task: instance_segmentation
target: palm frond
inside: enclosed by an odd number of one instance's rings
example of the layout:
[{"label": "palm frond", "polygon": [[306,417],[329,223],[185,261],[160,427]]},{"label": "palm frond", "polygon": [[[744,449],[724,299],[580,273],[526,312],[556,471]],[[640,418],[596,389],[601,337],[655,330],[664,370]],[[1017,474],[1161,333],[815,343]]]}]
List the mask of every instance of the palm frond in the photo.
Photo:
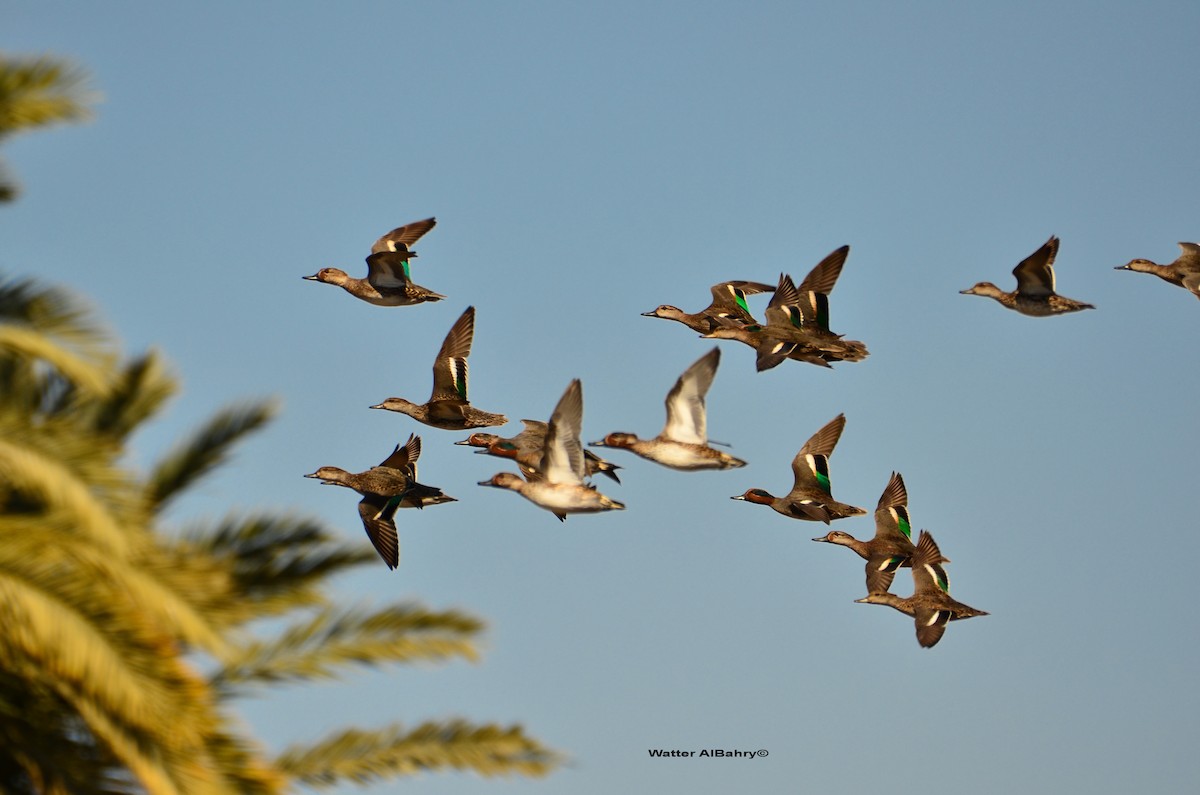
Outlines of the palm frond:
[{"label": "palm frond", "polygon": [[65,60],[44,55],[24,58],[0,57],[0,137],[27,129],[54,123],[85,120],[91,116],[88,106],[98,99],[97,95],[85,90],[87,75],[85,71]]},{"label": "palm frond", "polygon": [[127,557],[131,548],[129,535],[109,512],[103,502],[97,499],[73,471],[57,460],[42,453],[0,438],[0,479],[4,480],[8,489],[26,492],[39,498],[50,511],[60,511],[74,520],[73,525],[97,544],[122,557]]},{"label": "palm frond", "polygon": [[27,278],[0,278],[0,321],[21,327],[26,327],[66,343],[89,356],[110,352],[113,334],[97,320],[94,312],[80,297],[64,289],[46,286]]},{"label": "palm frond", "polygon": [[[0,570],[18,573],[43,589],[55,587],[51,583],[82,584],[89,594],[78,598],[88,599],[102,593],[109,602],[124,602],[126,609],[140,611],[143,620],[165,636],[175,637],[190,648],[203,650],[221,660],[232,659],[233,653],[229,638],[221,633],[210,615],[203,613],[183,595],[188,593],[155,576],[166,567],[148,565],[147,557],[156,554],[151,550],[142,550],[133,559],[126,559],[72,534],[69,527],[41,516],[24,519],[12,516],[0,518],[0,528],[6,541],[0,548]],[[225,600],[231,597],[227,582],[220,594]],[[114,593],[108,592],[111,583],[120,583],[122,587]],[[212,587],[214,578],[209,577],[204,584]]]},{"label": "palm frond", "polygon": [[91,393],[94,397],[106,397],[111,391],[112,387],[107,367],[112,363],[104,362],[98,363],[84,358],[40,332],[8,324],[0,324],[0,355],[9,355],[39,362],[58,371],[66,379]]},{"label": "palm frond", "polygon": [[231,447],[243,437],[265,425],[275,412],[274,404],[265,401],[223,409],[154,466],[147,479],[146,496],[152,506],[161,509],[173,498],[227,459]]},{"label": "palm frond", "polygon": [[[134,615],[103,613],[98,599],[92,616],[82,613],[90,606],[70,603],[94,595],[82,583],[69,602],[51,595],[69,590],[68,584],[46,591],[5,570],[0,570],[0,623],[6,630],[0,641],[0,659],[5,670],[43,670],[53,675],[61,696],[77,708],[84,702],[93,703],[123,725],[166,734],[170,745],[195,746],[199,738],[197,706],[204,693],[203,683],[186,671],[179,659],[162,653],[170,648],[169,638],[146,638]],[[53,572],[42,571],[41,579],[55,577]]]},{"label": "palm frond", "polygon": [[180,554],[204,557],[224,562],[229,568],[239,596],[237,603],[244,607],[246,619],[269,615],[323,602],[323,589],[329,577],[348,568],[377,562],[377,553],[367,544],[348,544],[340,540],[322,524],[312,519],[282,515],[258,515],[246,517],[230,517],[215,526],[194,526],[186,530],[177,546]]},{"label": "palm frond", "polygon": [[309,619],[293,625],[274,640],[251,643],[244,647],[239,658],[218,671],[211,680],[222,694],[230,694],[240,685],[248,684],[337,678],[339,668],[352,664],[375,666],[385,663],[442,660],[457,656],[474,661],[479,656],[472,638],[485,628],[480,620],[456,610],[431,611],[419,604],[398,604],[377,610],[325,608]]},{"label": "palm frond", "polygon": [[92,412],[92,427],[99,433],[123,439],[145,421],[156,414],[161,407],[178,389],[177,381],[167,372],[160,356],[152,351],[127,363],[116,378],[110,395],[103,402],[90,404]]},{"label": "palm frond", "polygon": [[527,735],[519,724],[503,728],[494,724],[473,725],[460,719],[442,723],[427,722],[408,732],[397,724],[375,731],[349,730],[336,733],[311,745],[298,744],[288,747],[276,761],[281,769],[303,783],[315,787],[325,787],[347,781],[359,784],[443,769],[470,771],[486,776],[517,774],[541,777],[563,762],[563,757]]}]

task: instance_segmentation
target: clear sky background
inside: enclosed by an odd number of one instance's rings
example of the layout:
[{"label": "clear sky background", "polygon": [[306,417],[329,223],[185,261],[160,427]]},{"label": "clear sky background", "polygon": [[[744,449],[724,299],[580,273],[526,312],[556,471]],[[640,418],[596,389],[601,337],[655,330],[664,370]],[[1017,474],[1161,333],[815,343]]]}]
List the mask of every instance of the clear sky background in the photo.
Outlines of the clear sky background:
[{"label": "clear sky background", "polygon": [[[222,404],[277,395],[282,416],[169,515],[175,523],[257,507],[318,516],[365,544],[353,494],[301,478],[321,465],[367,469],[415,430],[425,439],[420,478],[461,501],[400,516],[401,568],[369,568],[337,583],[347,600],[413,600],[471,610],[489,621],[483,663],[367,671],[342,684],[277,691],[242,704],[241,714],[273,750],[336,726],[457,717],[520,723],[572,761],[545,781],[434,774],[415,781],[423,793],[806,792],[1195,792],[1200,778],[1195,590],[1200,301],[1150,276],[1113,271],[1133,257],[1173,261],[1178,240],[1200,240],[1200,83],[1194,59],[1197,3],[343,3],[91,3],[18,0],[3,11],[4,49],[71,56],[88,68],[104,98],[94,122],[12,140],[3,154],[26,194],[0,211],[0,270],[71,286],[94,302],[133,352],[156,346],[173,361],[185,387],[162,421],[137,439],[135,466],[143,466]],[[614,430],[657,434],[667,389],[711,344],[679,324],[638,316],[663,302],[696,312],[719,280],[797,278],[842,243],[852,250],[832,299],[832,328],[870,346],[871,358],[828,371],[792,362],[758,375],[750,348],[728,341],[709,401],[709,433],[751,464],[731,472],[679,473],[612,449],[624,484],[598,483],[628,510],[559,521],[515,495],[474,485],[509,466],[450,444],[464,437],[366,407],[392,395],[425,400],[434,353],[466,305],[479,310],[470,376],[473,403],[512,418],[546,418],[571,378],[583,379],[587,441]],[[798,446],[839,411],[848,423],[831,465],[834,496],[872,510],[893,469],[905,476],[915,528],[929,528],[949,558],[954,596],[992,615],[952,625],[934,650],[918,647],[910,619],[888,608],[852,603],[865,594],[862,561],[848,551],[808,541],[828,529],[728,498],[754,486],[785,493]],[[377,308],[300,277],[332,265],[362,276],[371,241],[394,226],[431,215],[440,223],[420,244],[413,277],[448,300],[409,308]],[[958,292],[985,278],[1011,290],[1013,265],[1058,234],[1058,289],[1099,309],[1057,318],[1028,318]],[[649,759],[647,749],[768,749],[754,760]],[[834,524],[861,538],[874,532],[869,515]],[[379,794],[412,790],[412,780],[374,787]]]}]

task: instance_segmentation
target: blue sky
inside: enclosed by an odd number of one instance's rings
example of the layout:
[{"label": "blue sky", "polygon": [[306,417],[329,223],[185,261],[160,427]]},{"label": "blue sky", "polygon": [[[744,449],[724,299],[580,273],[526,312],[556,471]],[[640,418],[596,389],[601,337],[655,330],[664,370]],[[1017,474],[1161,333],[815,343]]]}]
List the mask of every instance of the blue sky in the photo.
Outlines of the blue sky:
[{"label": "blue sky", "polygon": [[[247,397],[278,396],[282,415],[170,515],[175,523],[259,508],[319,516],[351,538],[363,538],[352,495],[301,478],[324,463],[360,471],[416,430],[425,440],[421,476],[461,501],[400,518],[401,568],[366,570],[338,583],[347,600],[408,600],[470,609],[490,622],[483,663],[370,671],[339,685],[278,692],[245,703],[241,714],[272,749],[337,726],[457,716],[522,724],[573,762],[543,782],[423,775],[425,793],[798,792],[1064,792],[1193,791],[1200,779],[1192,562],[1200,555],[1196,531],[1196,299],[1149,276],[1112,271],[1133,257],[1172,261],[1178,241],[1200,239],[1194,182],[1200,169],[1198,86],[1189,59],[1200,14],[1195,3],[833,3],[354,3],[87,4],[20,0],[5,10],[5,50],[71,56],[87,67],[104,98],[94,122],[12,140],[3,154],[26,194],[0,212],[0,269],[71,286],[91,299],[132,351],[161,348],[185,384],[165,419],[139,439],[133,466],[143,465],[221,405]],[[792,363],[757,375],[750,349],[728,342],[709,399],[709,433],[751,464],[731,472],[677,473],[613,450],[624,484],[601,484],[627,511],[558,521],[516,496],[474,485],[505,466],[450,443],[464,437],[365,407],[393,395],[424,400],[440,340],[467,304],[478,307],[470,396],[483,409],[545,420],[571,378],[583,379],[587,440],[620,429],[651,437],[662,427],[665,391],[711,345],[680,325],[638,316],[662,302],[696,311],[716,281],[802,275],[842,243],[852,252],[832,298],[832,328],[869,345],[871,358],[828,371]],[[954,596],[992,615],[953,625],[933,651],[917,647],[911,620],[887,608],[853,604],[864,592],[860,559],[809,539],[827,529],[727,498],[752,486],[785,492],[798,446],[839,411],[848,421],[831,465],[834,496],[872,510],[893,469],[905,476],[915,528],[929,528],[949,558]],[[413,277],[448,300],[410,308],[380,309],[299,277],[331,265],[361,276],[371,241],[395,225],[431,215],[440,223],[421,243]],[[1099,309],[1060,318],[1027,318],[957,292],[985,278],[1011,290],[1011,268],[1055,233],[1059,291]],[[767,748],[754,760],[649,759],[648,748]],[[861,538],[874,530],[866,516],[834,525]]]}]

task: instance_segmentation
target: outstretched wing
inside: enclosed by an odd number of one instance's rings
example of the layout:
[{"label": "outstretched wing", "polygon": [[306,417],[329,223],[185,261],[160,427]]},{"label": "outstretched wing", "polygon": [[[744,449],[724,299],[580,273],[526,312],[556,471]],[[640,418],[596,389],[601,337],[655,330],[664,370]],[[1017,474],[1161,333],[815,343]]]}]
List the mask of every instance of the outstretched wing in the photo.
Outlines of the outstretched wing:
[{"label": "outstretched wing", "polygon": [[433,389],[431,401],[444,400],[467,400],[467,387],[468,377],[467,358],[470,353],[474,333],[475,311],[474,306],[469,306],[451,328],[447,335],[435,360],[433,368]]},{"label": "outstretched wing", "polygon": [[545,480],[551,483],[581,483],[585,473],[585,467],[582,444],[580,440],[583,408],[581,381],[574,378],[564,393],[551,416],[547,432],[540,469]]},{"label": "outstretched wing", "polygon": [[714,347],[711,351],[692,364],[678,379],[668,394],[665,401],[667,420],[661,435],[665,438],[684,443],[703,445],[707,443],[705,397],[713,381],[720,359],[720,350]]},{"label": "outstretched wing", "polygon": [[368,537],[379,554],[391,570],[398,566],[398,536],[394,521],[394,515],[400,503],[400,497],[396,496],[390,497],[368,494],[359,502],[358,510]]},{"label": "outstretched wing", "polygon": [[1052,266],[1056,256],[1060,240],[1052,235],[1045,244],[1015,267],[1013,273],[1017,280],[1017,292],[1031,296],[1045,296],[1055,293],[1055,278]]},{"label": "outstretched wing", "polygon": [[377,239],[371,249],[371,253],[388,252],[398,252],[412,256],[409,247],[436,225],[436,219],[431,217],[423,220],[410,223],[396,228]]}]

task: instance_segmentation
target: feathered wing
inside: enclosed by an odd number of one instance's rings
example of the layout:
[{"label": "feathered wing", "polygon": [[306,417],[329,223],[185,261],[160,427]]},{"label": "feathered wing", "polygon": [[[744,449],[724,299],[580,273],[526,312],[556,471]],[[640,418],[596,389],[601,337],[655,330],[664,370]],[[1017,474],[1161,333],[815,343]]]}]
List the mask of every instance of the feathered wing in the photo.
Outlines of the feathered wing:
[{"label": "feathered wing", "polygon": [[661,437],[688,444],[706,445],[707,441],[705,396],[713,381],[720,359],[720,350],[716,347],[692,364],[678,379],[668,394],[665,401],[667,418]]},{"label": "feathered wing", "polygon": [[396,469],[406,473],[410,479],[415,479],[416,462],[421,454],[421,437],[411,434],[403,446],[397,445],[394,451],[378,466]]},{"label": "feathered wing", "polygon": [[790,275],[781,273],[778,285],[765,311],[765,318],[768,326],[799,329],[803,323],[803,313],[800,306],[801,296]]},{"label": "feathered wing", "polygon": [[1059,244],[1059,239],[1052,235],[1045,244],[1015,267],[1012,274],[1016,277],[1018,292],[1030,296],[1045,296],[1055,293],[1055,279],[1053,267]]},{"label": "feathered wing", "polygon": [[745,323],[754,323],[754,319],[745,300],[745,296],[775,290],[773,286],[756,282],[736,280],[713,285],[710,289],[712,294],[712,301],[703,314],[734,318]]},{"label": "feathered wing", "polygon": [[890,480],[880,498],[875,512],[876,528],[875,539],[885,539],[901,543],[906,542],[911,543],[911,522],[907,505],[908,497],[902,477],[898,472],[893,472]]},{"label": "feathered wing", "polygon": [[451,328],[447,335],[435,360],[433,368],[433,389],[431,401],[444,400],[468,400],[467,393],[468,373],[467,360],[472,346],[475,318],[475,307],[469,306]]},{"label": "feathered wing", "polygon": [[551,483],[582,483],[585,470],[583,448],[580,440],[583,408],[581,381],[575,378],[569,385],[552,413],[547,431],[540,470],[545,480]]},{"label": "feathered wing", "polygon": [[869,557],[865,566],[866,584],[869,593],[876,593],[888,591],[893,581],[896,572],[905,559],[903,556],[897,556],[886,554],[877,554]]},{"label": "feathered wing", "polygon": [[1181,278],[1182,286],[1200,298],[1200,245],[1188,242],[1180,242],[1178,245],[1182,252],[1179,258],[1174,263]]},{"label": "feathered wing", "polygon": [[937,644],[944,634],[947,624],[951,618],[951,612],[947,610],[941,610],[928,607],[917,607],[914,612],[914,621],[916,628],[916,634],[919,644],[923,647],[928,648]]},{"label": "feathered wing", "polygon": [[407,255],[396,252],[384,251],[371,254],[366,259],[368,266],[367,281],[377,289],[401,289],[410,283],[411,279],[408,263]]},{"label": "feathered wing", "polygon": [[940,552],[932,536],[928,531],[921,530],[915,553],[910,557],[914,582],[914,594],[949,594],[949,577],[941,564],[949,561]]},{"label": "feathered wing", "polygon": [[797,288],[801,293],[810,291],[827,295],[831,293],[842,270],[848,256],[849,246],[845,245],[833,251],[814,267]]},{"label": "feathered wing", "polygon": [[376,550],[391,570],[398,566],[398,536],[394,521],[394,516],[400,502],[400,497],[388,497],[380,495],[368,494],[358,503],[358,510],[368,537]]},{"label": "feathered wing", "polygon": [[388,252],[410,253],[408,248],[436,225],[436,219],[431,217],[423,220],[414,222],[395,228],[377,239],[371,249],[371,253]]},{"label": "feathered wing", "polygon": [[828,459],[840,438],[845,422],[844,414],[839,414],[811,437],[803,446],[794,458],[792,464],[794,479],[793,492],[808,491],[817,488],[827,493],[830,491],[829,480]]}]

